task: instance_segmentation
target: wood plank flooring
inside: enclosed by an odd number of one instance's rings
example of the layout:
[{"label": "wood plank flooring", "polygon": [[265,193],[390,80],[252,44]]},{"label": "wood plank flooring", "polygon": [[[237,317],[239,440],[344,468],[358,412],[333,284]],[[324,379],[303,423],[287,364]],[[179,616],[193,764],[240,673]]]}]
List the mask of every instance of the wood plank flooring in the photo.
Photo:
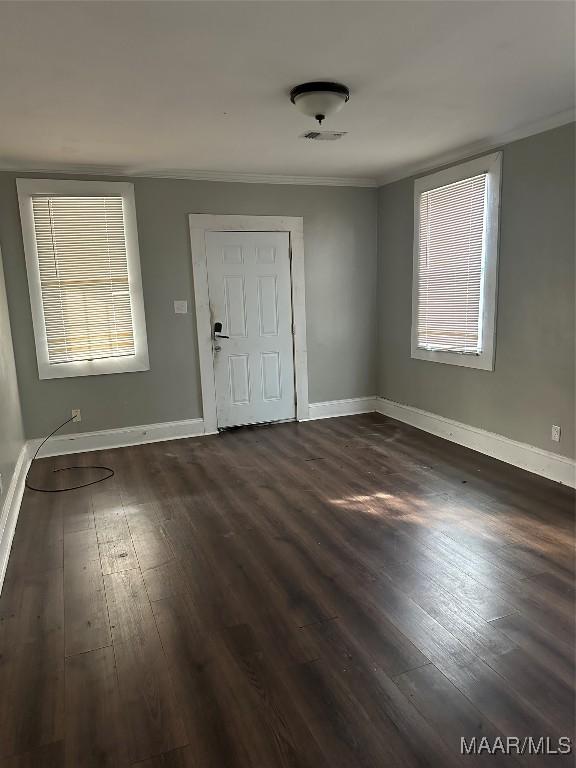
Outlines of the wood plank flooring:
[{"label": "wood plank flooring", "polygon": [[380,416],[368,415],[247,429],[211,436],[38,461],[31,479],[44,484],[66,479],[50,470],[75,463],[111,465],[116,477],[86,489],[60,494],[25,493],[0,604],[0,767],[5,768],[388,768],[523,765],[572,765],[573,756],[460,755],[461,737],[574,737],[574,495],[570,490]]}]

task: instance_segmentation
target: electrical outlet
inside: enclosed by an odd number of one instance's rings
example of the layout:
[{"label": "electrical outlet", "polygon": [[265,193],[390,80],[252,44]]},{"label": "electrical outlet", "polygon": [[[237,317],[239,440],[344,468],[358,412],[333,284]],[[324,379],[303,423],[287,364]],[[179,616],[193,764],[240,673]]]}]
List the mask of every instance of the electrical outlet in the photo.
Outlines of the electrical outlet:
[{"label": "electrical outlet", "polygon": [[71,413],[73,418],[73,422],[81,422],[82,418],[81,417],[81,410],[79,409],[72,409]]},{"label": "electrical outlet", "polygon": [[552,425],[551,438],[552,441],[556,442],[560,442],[561,434],[561,427],[556,425]]}]

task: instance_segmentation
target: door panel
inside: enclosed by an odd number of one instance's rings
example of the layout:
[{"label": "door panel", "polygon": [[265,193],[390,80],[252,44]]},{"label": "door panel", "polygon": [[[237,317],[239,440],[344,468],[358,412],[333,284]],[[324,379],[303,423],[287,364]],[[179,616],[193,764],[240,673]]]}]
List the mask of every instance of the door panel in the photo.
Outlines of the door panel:
[{"label": "door panel", "polygon": [[245,405],[250,403],[250,387],[249,364],[249,357],[246,353],[239,355],[229,355],[228,359],[229,377],[229,389],[231,397],[231,403],[234,405]]},{"label": "door panel", "polygon": [[225,305],[225,325],[227,329],[227,334],[232,338],[244,338],[247,336],[246,317],[246,300],[244,280],[244,276],[224,276],[224,283]]},{"label": "door panel", "polygon": [[267,336],[278,337],[278,308],[277,285],[277,275],[265,275],[258,278],[258,306],[259,328],[261,337]]},{"label": "door panel", "polygon": [[206,232],[209,289],[212,323],[222,322],[222,338],[216,338],[214,346],[214,365],[218,427],[257,423],[295,418],[295,403],[289,234],[284,232]]},{"label": "door panel", "polygon": [[269,402],[274,400],[278,401],[281,397],[281,370],[279,354],[276,352],[263,352],[261,356],[262,369],[261,373],[262,377],[262,381],[263,397],[264,401]]}]

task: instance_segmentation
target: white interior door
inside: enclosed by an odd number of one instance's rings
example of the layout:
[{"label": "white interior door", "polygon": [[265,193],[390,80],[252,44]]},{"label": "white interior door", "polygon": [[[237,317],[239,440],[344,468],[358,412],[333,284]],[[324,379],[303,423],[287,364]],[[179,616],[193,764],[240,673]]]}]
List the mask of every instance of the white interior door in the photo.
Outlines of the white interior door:
[{"label": "white interior door", "polygon": [[222,324],[220,335],[214,334],[214,369],[218,428],[290,419],[295,417],[295,403],[289,232],[206,232],[206,246],[210,305],[213,331],[217,322]]}]

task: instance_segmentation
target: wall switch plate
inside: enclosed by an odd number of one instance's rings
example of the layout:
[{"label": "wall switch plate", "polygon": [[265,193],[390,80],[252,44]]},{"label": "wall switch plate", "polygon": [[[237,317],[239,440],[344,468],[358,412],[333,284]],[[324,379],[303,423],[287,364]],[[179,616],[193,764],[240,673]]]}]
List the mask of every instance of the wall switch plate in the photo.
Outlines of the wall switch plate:
[{"label": "wall switch plate", "polygon": [[2,496],[3,490],[3,479],[1,473],[0,475],[0,496]]},{"label": "wall switch plate", "polygon": [[81,410],[79,409],[74,409],[70,412],[73,418],[73,422],[81,422]]},{"label": "wall switch plate", "polygon": [[174,300],[174,312],[177,314],[188,314],[188,304],[187,300]]},{"label": "wall switch plate", "polygon": [[556,425],[552,425],[551,437],[552,441],[556,442],[560,442],[561,432],[561,427]]}]

